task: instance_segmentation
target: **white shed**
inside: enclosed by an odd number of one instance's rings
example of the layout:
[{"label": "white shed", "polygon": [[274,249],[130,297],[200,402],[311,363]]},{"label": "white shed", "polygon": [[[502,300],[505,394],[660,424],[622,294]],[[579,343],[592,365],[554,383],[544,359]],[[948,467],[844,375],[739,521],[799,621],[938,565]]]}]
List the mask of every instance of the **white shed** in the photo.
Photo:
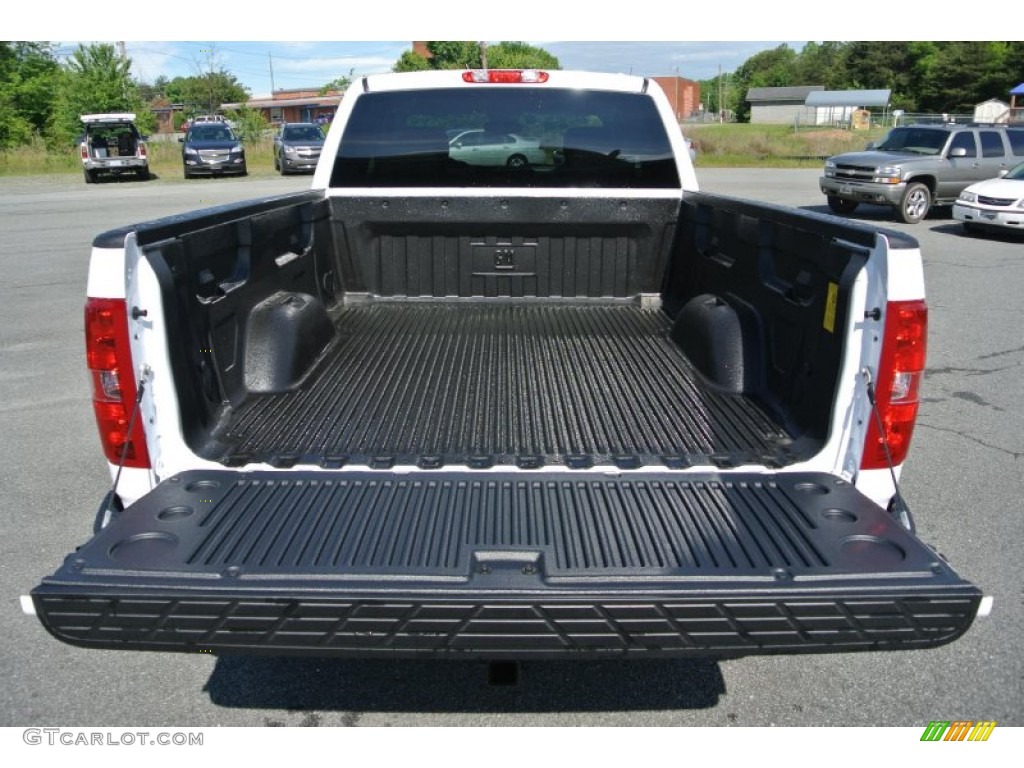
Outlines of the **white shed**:
[{"label": "white shed", "polygon": [[849,123],[854,112],[859,109],[873,107],[887,109],[891,94],[890,89],[878,89],[874,90],[855,90],[819,91],[808,94],[804,104],[813,111],[814,124],[844,124]]},{"label": "white shed", "polygon": [[1006,115],[1010,108],[1009,104],[998,99],[992,98],[975,106],[973,117],[974,122],[985,123],[996,123]]}]

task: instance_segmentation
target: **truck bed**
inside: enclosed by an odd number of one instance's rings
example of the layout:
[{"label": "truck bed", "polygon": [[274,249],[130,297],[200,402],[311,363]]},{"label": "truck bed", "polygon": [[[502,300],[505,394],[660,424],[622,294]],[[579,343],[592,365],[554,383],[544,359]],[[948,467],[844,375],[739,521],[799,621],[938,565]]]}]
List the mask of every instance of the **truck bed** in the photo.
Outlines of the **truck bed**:
[{"label": "truck bed", "polygon": [[720,393],[708,386],[669,336],[671,319],[659,309],[644,309],[634,303],[603,305],[485,303],[419,304],[405,302],[346,307],[336,316],[336,340],[302,387],[287,393],[252,396],[232,413],[217,433],[227,465],[263,461],[273,464],[417,464],[430,467],[452,464],[521,466],[617,464],[625,468],[654,464],[684,466],[700,462],[777,464],[784,461],[791,437],[753,397]]},{"label": "truck bed", "polygon": [[[411,199],[398,207],[370,198],[320,198],[306,193],[146,225],[135,236],[161,288],[164,315],[151,321],[153,334],[172,340],[169,355],[184,440],[194,455],[225,465],[418,467],[588,467],[791,466],[820,452],[831,428],[853,285],[876,235],[828,220],[701,194],[679,200]],[[103,247],[126,235],[115,230],[98,241]]]}]

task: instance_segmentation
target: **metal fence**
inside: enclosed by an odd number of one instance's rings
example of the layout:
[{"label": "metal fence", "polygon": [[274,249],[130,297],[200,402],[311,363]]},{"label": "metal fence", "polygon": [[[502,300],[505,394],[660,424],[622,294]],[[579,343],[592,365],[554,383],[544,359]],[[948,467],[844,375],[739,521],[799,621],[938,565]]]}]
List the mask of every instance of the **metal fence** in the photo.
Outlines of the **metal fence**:
[{"label": "metal fence", "polygon": [[[870,117],[858,126],[862,128],[885,128],[922,123],[931,124],[970,123],[975,121],[974,114],[950,113],[926,113],[895,111],[884,111],[868,110]],[[849,129],[854,127],[851,114],[838,114],[834,117],[824,118],[812,109],[795,115],[793,125],[795,131],[828,128],[836,128]]]},{"label": "metal fence", "polygon": [[[869,126],[873,128],[885,128],[922,123],[939,124],[963,124],[976,122],[975,115],[964,113],[937,113],[892,111],[886,110],[869,110],[870,114]],[[795,131],[828,128],[852,128],[850,115],[837,113],[837,116],[824,118],[813,108],[807,108],[794,116],[792,125]],[[679,121],[684,124],[730,122],[735,122],[735,115],[731,110],[720,116],[717,112],[696,111]],[[1009,123],[1024,123],[1024,107],[1008,110]]]},{"label": "metal fence", "polygon": [[726,110],[720,114],[714,111],[701,110],[694,110],[686,117],[679,121],[682,123],[728,123],[735,122],[736,118],[735,113],[731,110]]},{"label": "metal fence", "polygon": [[933,123],[938,124],[959,123],[961,124],[975,122],[974,114],[939,113],[912,113],[906,112],[898,114],[894,112],[889,114],[893,121],[891,125],[906,125],[918,123]]}]

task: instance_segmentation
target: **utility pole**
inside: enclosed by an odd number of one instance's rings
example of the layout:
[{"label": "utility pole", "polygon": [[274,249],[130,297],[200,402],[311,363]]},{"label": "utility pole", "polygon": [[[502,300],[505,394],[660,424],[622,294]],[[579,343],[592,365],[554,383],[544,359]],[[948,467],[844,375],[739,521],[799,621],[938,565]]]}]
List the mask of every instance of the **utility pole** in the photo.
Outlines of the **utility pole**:
[{"label": "utility pole", "polygon": [[718,100],[719,122],[724,124],[724,118],[725,112],[723,102],[723,88],[721,64],[718,65]]},{"label": "utility pole", "polygon": [[481,69],[488,69],[487,58],[487,43],[488,42],[484,41],[479,42],[479,46],[481,61]]},{"label": "utility pole", "polygon": [[209,114],[214,114],[219,106],[216,102],[216,88],[214,76],[214,67],[217,60],[217,54],[214,46],[206,51],[207,61],[207,71],[206,76],[209,89],[209,103],[208,110]]},{"label": "utility pole", "polygon": [[[124,41],[117,41],[116,46],[122,67],[124,67],[125,72],[127,75],[127,62],[128,62],[126,50],[126,46]],[[128,86],[127,82],[122,81],[122,98],[127,99],[128,97]]]},{"label": "utility pole", "polygon": [[269,70],[270,75],[271,91],[272,96],[275,90],[274,83],[274,77],[272,59],[270,52],[268,52]]}]

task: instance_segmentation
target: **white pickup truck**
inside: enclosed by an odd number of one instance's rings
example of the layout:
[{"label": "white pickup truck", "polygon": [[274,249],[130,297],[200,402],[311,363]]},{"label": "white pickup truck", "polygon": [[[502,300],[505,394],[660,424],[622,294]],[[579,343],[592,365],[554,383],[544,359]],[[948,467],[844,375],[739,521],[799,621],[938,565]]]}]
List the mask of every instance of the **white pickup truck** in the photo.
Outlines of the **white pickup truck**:
[{"label": "white pickup truck", "polygon": [[[717,655],[908,649],[942,645],[964,634],[988,599],[917,537],[895,485],[911,439],[925,357],[927,316],[921,255],[913,238],[821,215],[700,192],[683,136],[658,85],[641,77],[563,72],[482,70],[368,76],[350,87],[329,133],[311,190],[176,216],[100,234],[93,243],[85,324],[97,422],[116,487],[100,507],[95,535],[34,589],[26,605],[59,640],[86,647],[227,653],[476,657]],[[540,150],[522,161],[465,162],[449,143],[469,131],[527,140]]]}]

